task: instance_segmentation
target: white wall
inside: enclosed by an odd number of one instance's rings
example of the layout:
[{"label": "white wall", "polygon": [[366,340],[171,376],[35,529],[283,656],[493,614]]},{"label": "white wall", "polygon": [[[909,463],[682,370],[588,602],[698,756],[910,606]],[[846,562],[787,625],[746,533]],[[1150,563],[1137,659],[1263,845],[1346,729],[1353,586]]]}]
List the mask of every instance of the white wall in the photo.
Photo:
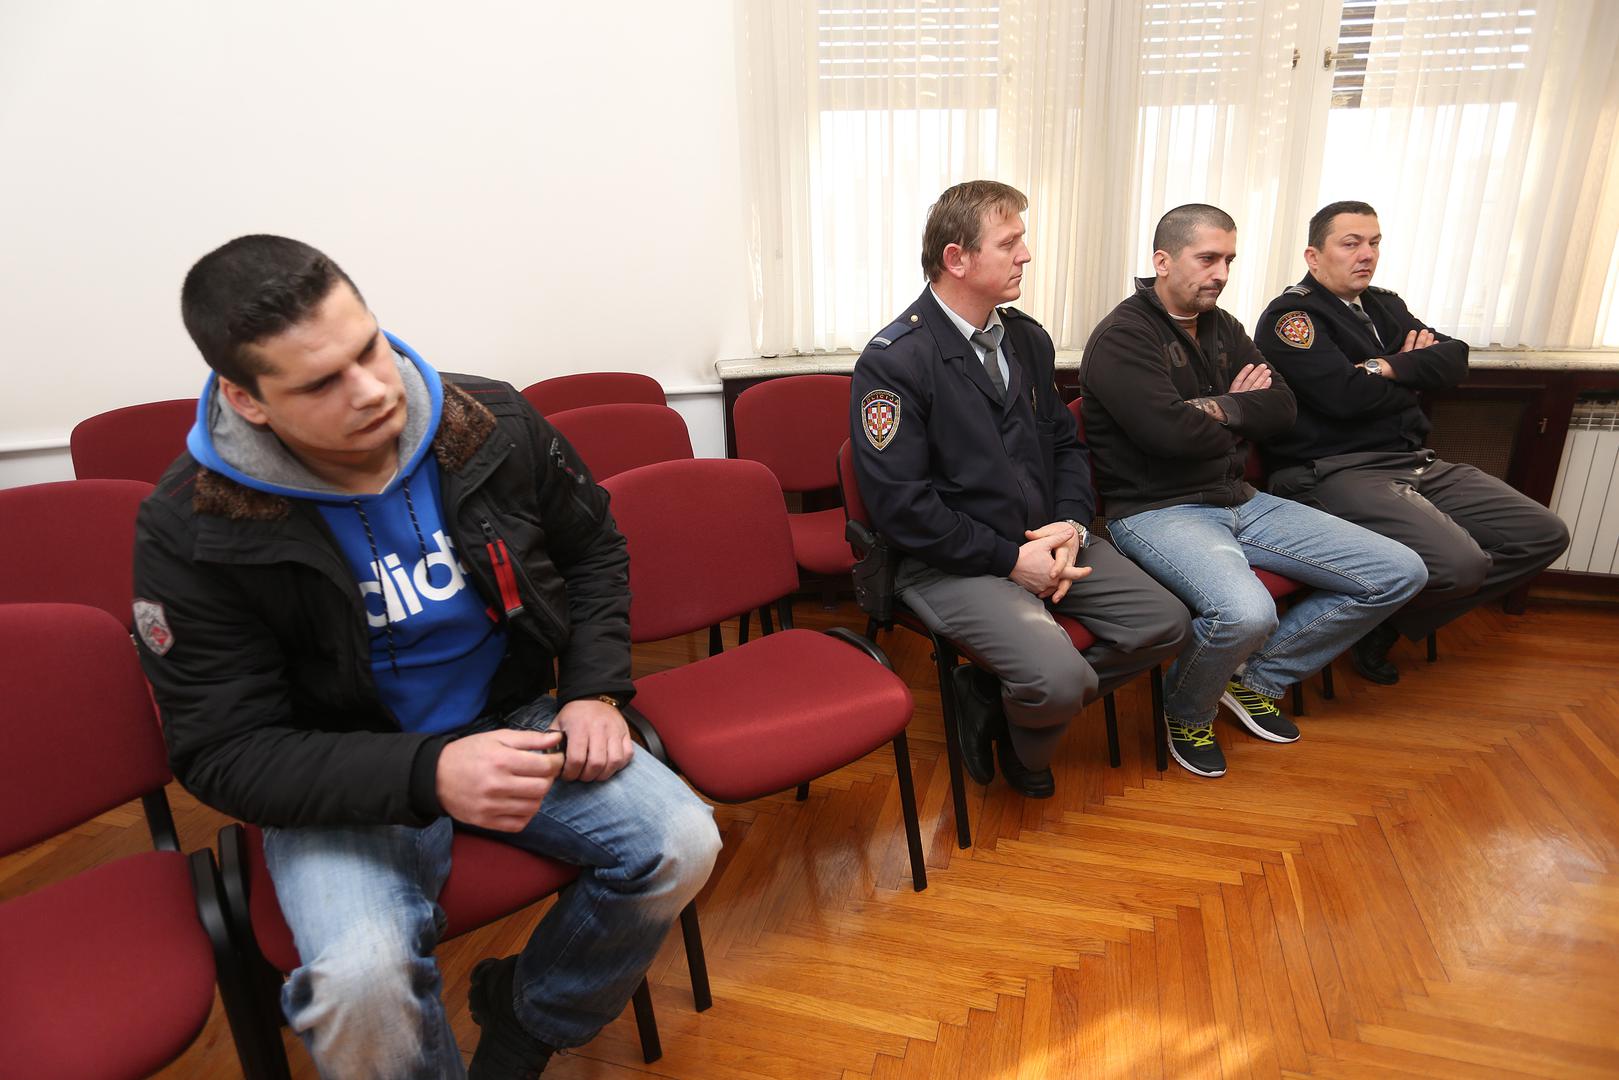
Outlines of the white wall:
[{"label": "white wall", "polygon": [[[732,11],[730,0],[638,1],[608,5],[496,2],[237,2],[13,0],[0,5],[0,276],[0,486],[72,475],[60,446],[77,419],[121,404],[195,394],[206,372],[178,320],[177,289],[191,261],[225,240],[247,232],[281,232],[317,245],[344,265],[384,324],[441,368],[499,376],[520,386],[552,374],[595,369],[643,370],[673,389],[715,385],[714,360],[749,353]],[[692,420],[698,452],[723,453],[717,407],[700,395],[675,401]]]}]

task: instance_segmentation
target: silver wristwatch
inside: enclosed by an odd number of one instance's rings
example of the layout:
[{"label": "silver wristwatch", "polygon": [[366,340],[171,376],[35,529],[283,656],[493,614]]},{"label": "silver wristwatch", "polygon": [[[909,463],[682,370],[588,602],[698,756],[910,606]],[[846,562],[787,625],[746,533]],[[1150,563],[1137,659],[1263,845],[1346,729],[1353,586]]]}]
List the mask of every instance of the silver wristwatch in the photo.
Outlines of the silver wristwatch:
[{"label": "silver wristwatch", "polygon": [[1089,541],[1089,533],[1087,527],[1072,519],[1065,519],[1067,523],[1074,527],[1079,538],[1079,546],[1081,550],[1085,549],[1088,545]]},{"label": "silver wristwatch", "polygon": [[1373,357],[1364,361],[1364,370],[1369,374],[1376,376],[1382,376],[1385,368],[1385,363],[1381,358]]}]

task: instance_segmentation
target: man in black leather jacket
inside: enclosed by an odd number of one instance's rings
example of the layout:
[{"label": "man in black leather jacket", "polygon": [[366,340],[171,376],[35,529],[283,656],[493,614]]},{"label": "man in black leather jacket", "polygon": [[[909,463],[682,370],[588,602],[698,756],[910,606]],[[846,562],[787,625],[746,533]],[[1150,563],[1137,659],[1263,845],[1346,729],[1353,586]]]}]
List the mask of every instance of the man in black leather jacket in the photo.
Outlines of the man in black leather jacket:
[{"label": "man in black leather jacket", "polygon": [[439,998],[435,899],[449,870],[452,821],[584,868],[518,955],[481,963],[473,976],[472,1015],[483,1029],[471,1076],[535,1076],[555,1048],[582,1044],[621,1010],[680,910],[707,878],[719,845],[709,809],[631,740],[619,708],[634,692],[629,663],[627,556],[602,492],[567,443],[505,383],[439,373],[379,325],[342,269],[315,249],[277,236],[233,240],[195,264],[181,294],[186,327],[212,369],[187,446],[142,508],[136,537],[135,612],[142,659],[162,711],[175,776],[206,803],[264,827],[265,858],[302,959],[283,990],[283,1009],[325,1075],[452,1077],[464,1070]]}]

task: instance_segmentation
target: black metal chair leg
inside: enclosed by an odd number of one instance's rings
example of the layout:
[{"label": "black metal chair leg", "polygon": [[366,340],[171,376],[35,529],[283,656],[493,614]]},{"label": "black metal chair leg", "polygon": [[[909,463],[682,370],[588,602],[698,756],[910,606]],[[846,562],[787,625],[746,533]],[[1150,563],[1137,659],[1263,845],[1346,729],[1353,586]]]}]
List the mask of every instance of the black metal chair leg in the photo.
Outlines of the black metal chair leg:
[{"label": "black metal chair leg", "polygon": [[1293,711],[1296,716],[1304,716],[1306,711],[1305,708],[1305,701],[1302,682],[1293,683],[1292,690],[1292,703]]},{"label": "black metal chair leg", "polygon": [[879,625],[875,619],[868,618],[864,635],[868,641],[875,643]]},{"label": "black metal chair leg", "polygon": [[902,731],[892,740],[903,815],[911,864],[914,890],[918,892],[925,890],[927,886],[925,859],[923,850],[906,734]]},{"label": "black metal chair leg", "polygon": [[719,655],[723,650],[723,644],[722,631],[720,625],[716,624],[710,627],[709,632],[709,656]]},{"label": "black metal chair leg", "polygon": [[1121,762],[1117,724],[1116,704],[1113,692],[1109,692],[1104,697],[1104,704],[1106,731],[1108,743],[1108,753],[1110,766],[1116,768],[1120,767]]},{"label": "black metal chair leg", "polygon": [[1427,661],[1430,663],[1436,662],[1438,658],[1437,633],[1430,633],[1427,637]]},{"label": "black metal chair leg", "polygon": [[794,622],[790,597],[784,596],[779,598],[776,604],[779,626],[784,629],[794,629]]},{"label": "black metal chair leg", "polygon": [[1332,700],[1335,696],[1332,665],[1330,661],[1321,671],[1321,684],[1322,696],[1324,700]]},{"label": "black metal chair leg", "polygon": [[774,632],[775,628],[772,619],[772,614],[768,605],[762,605],[758,610],[760,619],[761,633],[767,635]]},{"label": "black metal chair leg", "polygon": [[1161,665],[1156,665],[1152,668],[1150,679],[1154,728],[1155,764],[1158,772],[1163,773],[1168,767],[1168,735],[1164,704],[1163,678]]},{"label": "black metal chair leg", "polygon": [[713,1006],[708,974],[696,907],[695,899],[683,909],[680,916],[683,939],[686,951],[695,1007],[698,1012],[704,1011]]},{"label": "black metal chair leg", "polygon": [[810,785],[808,781],[799,785],[796,790],[796,801],[807,801],[810,789]]},{"label": "black metal chair leg", "polygon": [[662,1050],[649,988],[647,981],[643,977],[632,997],[632,1002],[643,1053],[643,1061],[649,1064],[661,1059]]},{"label": "black metal chair leg", "polygon": [[937,668],[954,813],[956,818],[958,848],[965,849],[972,845],[966,797],[964,769],[961,757],[956,703],[954,695],[954,682],[950,674],[957,662],[954,650],[948,648],[935,635],[934,641],[934,657]]}]

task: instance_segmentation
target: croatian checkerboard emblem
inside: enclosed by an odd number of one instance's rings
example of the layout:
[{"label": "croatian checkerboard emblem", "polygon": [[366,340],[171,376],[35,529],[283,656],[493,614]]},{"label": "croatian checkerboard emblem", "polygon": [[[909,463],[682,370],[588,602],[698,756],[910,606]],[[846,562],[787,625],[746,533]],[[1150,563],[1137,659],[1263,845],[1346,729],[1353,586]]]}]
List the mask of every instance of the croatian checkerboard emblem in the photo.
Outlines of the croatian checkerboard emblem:
[{"label": "croatian checkerboard emblem", "polygon": [[1276,324],[1275,330],[1278,337],[1291,346],[1302,349],[1310,349],[1314,339],[1314,329],[1312,320],[1307,312],[1296,310],[1283,314]]},{"label": "croatian checkerboard emblem", "polygon": [[875,449],[881,451],[890,443],[900,424],[901,404],[899,396],[890,390],[881,389],[871,391],[862,398],[861,411],[864,432],[868,440]]},{"label": "croatian checkerboard emblem", "polygon": [[166,621],[166,615],[162,604],[142,599],[136,599],[133,604],[133,614],[136,629],[142,640],[152,652],[159,656],[165,655],[174,645],[174,637]]}]

